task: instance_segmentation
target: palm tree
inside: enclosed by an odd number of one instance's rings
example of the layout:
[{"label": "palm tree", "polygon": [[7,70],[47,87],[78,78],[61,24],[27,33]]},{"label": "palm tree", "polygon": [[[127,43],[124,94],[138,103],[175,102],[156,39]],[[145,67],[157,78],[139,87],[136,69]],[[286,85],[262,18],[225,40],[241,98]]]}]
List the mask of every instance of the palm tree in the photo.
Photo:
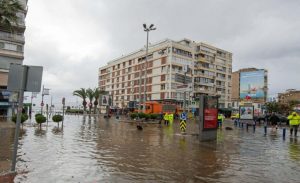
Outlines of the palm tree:
[{"label": "palm tree", "polygon": [[94,91],[90,88],[89,87],[86,91],[87,97],[88,97],[90,102],[89,107],[89,112],[91,115],[91,110],[93,105],[92,102],[94,98]]},{"label": "palm tree", "polygon": [[100,96],[100,92],[99,88],[95,88],[94,91],[94,98],[95,96],[94,105],[94,114],[96,114],[97,104],[98,106],[98,100]]},{"label": "palm tree", "polygon": [[83,88],[79,89],[81,90],[75,90],[73,93],[73,95],[77,96],[83,99],[83,100],[82,104],[84,108],[84,113],[86,110],[87,101],[86,103],[87,93],[87,91]]},{"label": "palm tree", "polygon": [[17,12],[21,11],[25,11],[23,7],[18,0],[0,0],[0,25],[5,28],[8,29],[10,29],[12,33],[12,25],[14,24],[18,25],[17,20],[18,20],[17,13]]}]

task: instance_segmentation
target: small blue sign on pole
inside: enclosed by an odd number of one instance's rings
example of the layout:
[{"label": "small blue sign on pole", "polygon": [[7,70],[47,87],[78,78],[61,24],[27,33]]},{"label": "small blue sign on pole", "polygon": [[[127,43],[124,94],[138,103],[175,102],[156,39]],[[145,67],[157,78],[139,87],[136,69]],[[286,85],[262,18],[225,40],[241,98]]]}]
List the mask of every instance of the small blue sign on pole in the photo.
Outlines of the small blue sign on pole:
[{"label": "small blue sign on pole", "polygon": [[180,119],[183,120],[187,120],[187,116],[185,112],[183,112],[182,114],[181,112]]}]

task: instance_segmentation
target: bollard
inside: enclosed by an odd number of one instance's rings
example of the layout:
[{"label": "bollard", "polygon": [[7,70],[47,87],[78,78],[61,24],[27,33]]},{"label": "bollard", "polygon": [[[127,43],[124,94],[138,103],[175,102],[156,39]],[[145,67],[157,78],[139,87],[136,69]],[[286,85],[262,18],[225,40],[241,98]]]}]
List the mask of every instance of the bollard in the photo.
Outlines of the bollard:
[{"label": "bollard", "polygon": [[254,124],[253,127],[253,133],[255,133],[256,124]]},{"label": "bollard", "polygon": [[267,132],[267,126],[264,126],[264,133],[266,136]]},{"label": "bollard", "polygon": [[242,129],[244,124],[244,123],[242,121],[241,126]]},{"label": "bollard", "polygon": [[237,120],[234,120],[234,126],[237,126]]},{"label": "bollard", "polygon": [[283,128],[283,139],[285,139],[286,133],[286,128]]},{"label": "bollard", "polygon": [[246,127],[247,132],[248,130],[248,128],[249,126],[247,122]]}]

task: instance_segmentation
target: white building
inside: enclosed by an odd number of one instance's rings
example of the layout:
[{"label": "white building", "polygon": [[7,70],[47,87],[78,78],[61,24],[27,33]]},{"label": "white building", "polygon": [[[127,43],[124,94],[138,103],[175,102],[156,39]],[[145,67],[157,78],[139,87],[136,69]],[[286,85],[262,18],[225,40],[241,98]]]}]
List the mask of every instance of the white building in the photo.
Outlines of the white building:
[{"label": "white building", "polygon": [[[179,41],[175,41],[167,39],[150,46],[149,49],[147,69],[147,85],[146,90],[147,100],[156,100],[173,99],[179,101],[184,101],[184,91],[186,91],[186,99],[190,101],[192,96],[196,97],[201,94],[216,95],[220,95],[219,107],[230,107],[231,95],[232,53],[204,43],[199,43],[186,39]],[[141,100],[144,96],[144,90],[145,64],[146,56],[145,49],[141,49],[137,51],[108,62],[106,66],[99,68],[99,89],[109,91],[113,98],[113,105],[121,107],[125,107],[129,101],[139,101],[140,89],[141,91]],[[139,83],[140,73],[142,77],[141,89]]]}]

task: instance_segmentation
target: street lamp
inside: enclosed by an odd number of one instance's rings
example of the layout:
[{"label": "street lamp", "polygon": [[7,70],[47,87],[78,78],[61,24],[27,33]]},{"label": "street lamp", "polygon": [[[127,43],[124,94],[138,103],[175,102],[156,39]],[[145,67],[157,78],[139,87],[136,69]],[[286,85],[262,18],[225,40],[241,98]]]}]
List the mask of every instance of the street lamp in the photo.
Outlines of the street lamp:
[{"label": "street lamp", "polygon": [[[147,81],[146,83],[147,75],[147,66],[148,56],[148,52],[149,36],[149,32],[153,30],[157,30],[156,29],[154,26],[154,24],[151,24],[148,28],[146,24],[143,24],[144,31],[147,32],[146,50],[145,64],[144,79],[144,104],[147,100],[146,91],[146,85]],[[141,98],[141,75],[140,78],[140,89],[139,96],[140,94],[139,100],[142,101],[140,100]],[[143,112],[145,112],[145,105],[143,108]],[[141,104],[141,102],[139,103]]]},{"label": "street lamp", "polygon": [[43,84],[42,95],[41,108],[41,114],[43,114],[44,99],[44,95],[49,95],[49,90],[51,89],[46,88],[45,89]]}]

